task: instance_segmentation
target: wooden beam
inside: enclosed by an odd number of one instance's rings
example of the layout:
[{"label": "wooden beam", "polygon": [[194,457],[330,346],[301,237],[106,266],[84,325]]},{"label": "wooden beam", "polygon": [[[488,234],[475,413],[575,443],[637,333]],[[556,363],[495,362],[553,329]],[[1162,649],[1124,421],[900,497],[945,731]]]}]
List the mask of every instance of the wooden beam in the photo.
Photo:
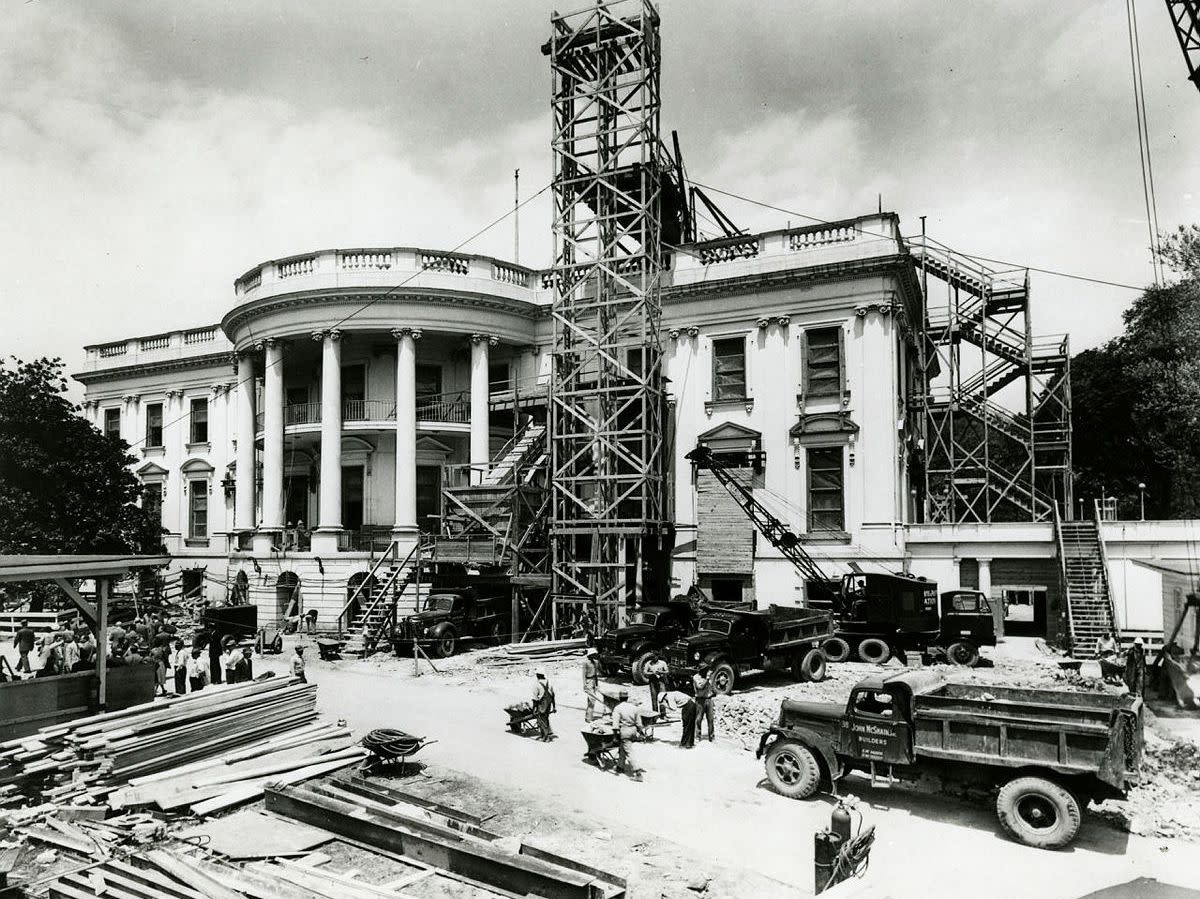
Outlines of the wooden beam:
[{"label": "wooden beam", "polygon": [[103,714],[106,710],[107,692],[107,666],[109,595],[110,584],[106,578],[97,578],[97,602],[98,606],[96,650],[97,654],[97,673],[99,681],[98,694],[98,711]]},{"label": "wooden beam", "polygon": [[73,602],[80,611],[90,627],[95,630],[98,620],[97,609],[89,602],[64,578],[56,578],[54,582]]}]

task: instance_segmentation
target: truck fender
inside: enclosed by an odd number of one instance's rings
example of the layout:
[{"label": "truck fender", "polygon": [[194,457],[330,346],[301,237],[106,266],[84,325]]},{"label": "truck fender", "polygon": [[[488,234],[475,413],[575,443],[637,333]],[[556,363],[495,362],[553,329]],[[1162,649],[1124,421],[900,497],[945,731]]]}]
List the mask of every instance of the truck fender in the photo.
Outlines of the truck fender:
[{"label": "truck fender", "polygon": [[812,751],[823,763],[824,768],[823,777],[828,778],[831,788],[842,773],[841,766],[833,746],[829,740],[817,732],[807,728],[780,727],[776,725],[763,735],[756,753],[756,758],[761,759],[766,753],[770,745],[779,740],[786,740],[799,743]]},{"label": "truck fender", "polygon": [[427,633],[425,639],[436,639],[440,638],[451,624],[451,622],[443,621],[435,624]]},{"label": "truck fender", "polygon": [[737,672],[738,666],[730,660],[726,654],[718,651],[708,653],[703,657],[702,661],[706,663],[710,670],[718,664],[727,663],[731,665]]}]

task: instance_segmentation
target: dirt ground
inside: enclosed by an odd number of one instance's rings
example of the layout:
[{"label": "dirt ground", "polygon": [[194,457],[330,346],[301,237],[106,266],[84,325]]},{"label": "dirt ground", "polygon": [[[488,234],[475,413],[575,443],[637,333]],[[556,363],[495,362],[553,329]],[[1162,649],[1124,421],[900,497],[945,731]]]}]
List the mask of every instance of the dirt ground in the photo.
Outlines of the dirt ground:
[{"label": "dirt ground", "polygon": [[[641,784],[583,764],[581,659],[543,663],[556,690],[560,711],[553,721],[559,739],[548,745],[509,734],[503,707],[532,695],[534,665],[498,669],[482,667],[479,652],[436,661],[437,674],[423,661],[417,678],[412,660],[379,655],[369,659],[322,662],[309,652],[309,678],[320,685],[319,702],[326,717],[345,719],[356,732],[387,725],[438,739],[422,753],[424,775],[407,781],[406,788],[490,816],[490,828],[630,877],[632,897],[688,896],[757,897],[807,895],[812,886],[812,834],[828,825],[831,803],[827,797],[796,803],[770,791],[752,748],[784,696],[843,703],[854,682],[879,668],[856,663],[833,666],[824,684],[798,684],[785,677],[748,677],[737,694],[719,702],[717,742],[688,751],[678,749],[678,726],[658,729],[655,742],[638,748],[647,779]],[[1146,783],[1131,800],[1087,815],[1079,840],[1065,852],[1044,852],[1016,844],[1001,833],[990,801],[942,796],[930,785],[873,788],[865,778],[848,778],[847,788],[858,797],[863,819],[877,831],[868,879],[895,896],[930,896],[928,870],[940,870],[942,880],[971,880],[975,896],[1057,897],[1081,894],[1145,875],[1181,885],[1193,883],[1200,866],[1200,786],[1195,767],[1200,728],[1175,721],[1169,733],[1148,713]],[[1045,658],[1000,647],[992,667],[954,675],[989,683],[1080,689],[1096,686],[1092,678],[1064,677]],[[284,669],[288,654],[261,662],[259,667]],[[987,862],[990,877],[980,883],[978,865]],[[623,683],[635,695],[648,699],[648,690]]]}]

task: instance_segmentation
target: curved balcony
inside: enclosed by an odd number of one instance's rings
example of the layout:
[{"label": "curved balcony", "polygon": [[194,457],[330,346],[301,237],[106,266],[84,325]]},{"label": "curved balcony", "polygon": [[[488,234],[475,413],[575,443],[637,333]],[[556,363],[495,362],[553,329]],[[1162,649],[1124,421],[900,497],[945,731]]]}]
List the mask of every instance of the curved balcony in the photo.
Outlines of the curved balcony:
[{"label": "curved balcony", "polygon": [[[470,423],[470,399],[468,390],[449,393],[417,397],[416,414],[418,423],[428,423],[463,426]],[[342,402],[342,426],[362,425],[368,428],[394,426],[396,415],[396,403],[388,400],[347,399]],[[284,428],[302,431],[307,429],[318,430],[322,419],[322,402],[286,404],[284,410]],[[264,428],[265,413],[259,412],[256,416],[256,434],[261,435]]]}]

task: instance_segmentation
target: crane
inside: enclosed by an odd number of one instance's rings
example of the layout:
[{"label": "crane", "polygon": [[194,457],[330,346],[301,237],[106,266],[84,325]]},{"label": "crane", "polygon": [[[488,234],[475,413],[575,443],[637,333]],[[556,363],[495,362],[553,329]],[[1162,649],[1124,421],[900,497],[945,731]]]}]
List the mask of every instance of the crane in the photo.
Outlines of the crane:
[{"label": "crane", "polygon": [[1200,0],[1166,0],[1166,5],[1188,68],[1188,79],[1200,90]]}]

